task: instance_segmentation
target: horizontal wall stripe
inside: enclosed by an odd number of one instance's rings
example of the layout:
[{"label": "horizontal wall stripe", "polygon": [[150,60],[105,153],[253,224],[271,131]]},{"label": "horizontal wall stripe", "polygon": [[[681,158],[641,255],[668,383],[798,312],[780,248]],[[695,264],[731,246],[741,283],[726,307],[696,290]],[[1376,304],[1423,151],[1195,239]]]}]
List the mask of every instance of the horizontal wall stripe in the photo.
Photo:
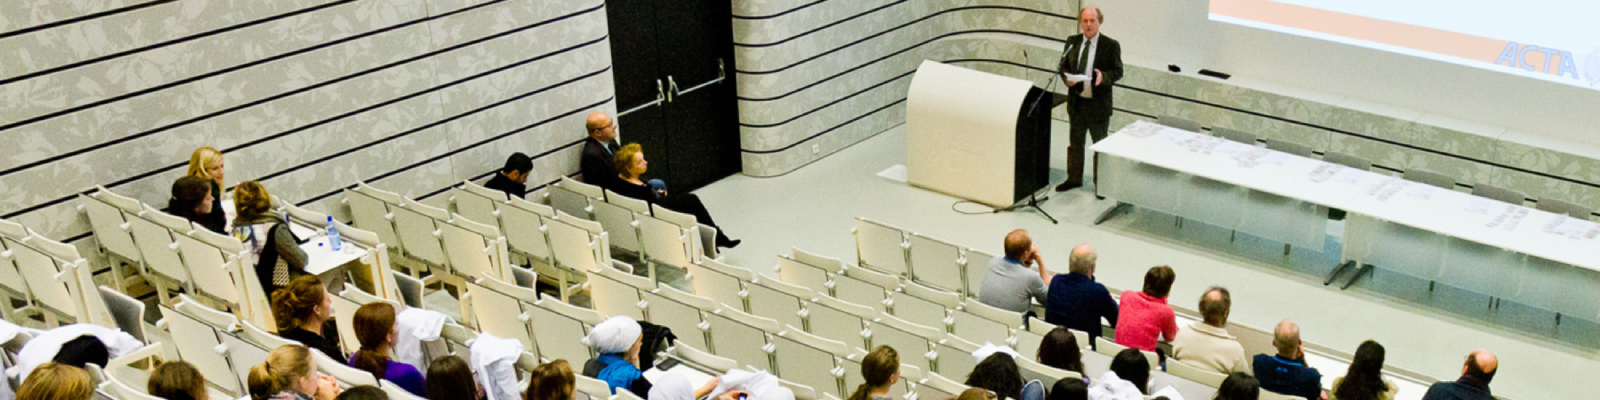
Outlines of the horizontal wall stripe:
[{"label": "horizontal wall stripe", "polygon": [[[468,146],[450,151],[444,154],[428,158],[398,169],[380,174],[376,176],[361,180],[369,183],[387,178],[460,153],[512,135],[530,129],[550,123],[561,118],[571,116],[614,101],[616,97],[612,96],[603,100],[570,110],[559,115],[553,116],[510,131],[501,133]],[[328,192],[308,199],[305,203],[315,202],[339,193],[342,189]],[[542,156],[570,147],[582,141],[580,140],[540,154]],[[353,183],[348,187],[355,187]]]},{"label": "horizontal wall stripe", "polygon": [[820,4],[828,2],[830,0],[818,0],[803,4],[793,8],[768,15],[760,16],[751,16],[733,15],[733,19],[756,20],[769,19],[779,17]]},{"label": "horizontal wall stripe", "polygon": [[839,128],[882,111],[901,104],[905,102],[907,98],[900,98],[899,100],[870,111],[849,120],[807,137],[781,148],[769,150],[749,150],[741,149],[742,152],[752,154],[768,154],[781,152],[820,137]]},{"label": "horizontal wall stripe", "polygon": [[[609,35],[550,53],[535,56],[529,59],[464,78],[419,92],[366,107],[331,118],[224,149],[224,153],[236,151],[299,132],[416,97],[425,95],[498,72],[596,44],[605,41]],[[422,127],[366,144],[368,146],[388,141],[490,109],[497,106],[534,95],[609,71],[608,67],[582,76],[516,96],[466,113],[440,120]],[[115,188],[129,183],[186,167],[188,162],[181,162],[125,178],[102,185],[108,188]],[[28,207],[0,216],[0,218],[9,218],[43,208],[69,201],[77,197],[73,194]],[[330,156],[270,174],[259,180],[265,180],[308,167],[336,157]],[[82,192],[86,194],[94,190],[90,189]],[[339,154],[348,154],[350,150]]]},{"label": "horizontal wall stripe", "polygon": [[[309,13],[355,2],[357,0],[336,0],[330,2],[285,13],[274,15],[241,24],[233,25],[210,31],[195,34],[164,42],[157,43],[93,58],[17,76],[8,78],[0,79],[0,86],[23,80],[73,69],[169,46],[183,43],[249,27]],[[11,126],[3,126],[0,130],[7,130]]]},{"label": "horizontal wall stripe", "polygon": [[176,2],[178,0],[155,0],[92,13],[33,26],[0,33],[0,40],[12,37],[72,24],[109,16],[138,10],[157,5]]},{"label": "horizontal wall stripe", "polygon": [[[950,9],[932,14],[847,43],[841,46],[821,52],[785,66],[770,70],[758,71],[735,69],[736,73],[751,75],[763,75],[781,72],[854,46],[875,38],[909,27],[921,22],[952,12],[974,10],[995,9],[1017,11],[1061,18],[1071,18],[1065,16],[1017,7],[1003,6],[971,6]],[[973,30],[968,32],[982,32],[989,31],[1003,33],[1013,33],[1017,31],[999,29],[992,30]],[[763,47],[745,45],[743,47]],[[742,46],[736,42],[735,46]]]},{"label": "horizontal wall stripe", "polygon": [[865,93],[896,81],[910,76],[915,73],[915,69],[894,77],[861,89],[848,95],[838,98],[819,107],[807,111],[779,122],[767,124],[749,124],[741,122],[739,125],[743,127],[766,128],[780,126],[801,118],[812,114]]},{"label": "horizontal wall stripe", "polygon": [[[758,48],[770,47],[784,44],[789,42],[842,24],[858,18],[864,17],[891,7],[905,3],[911,0],[901,0],[896,2],[884,5],[862,13],[833,22],[823,26],[811,29],[793,36],[766,43],[746,43],[734,42],[735,47]],[[869,39],[942,15],[961,11],[994,9],[1020,11],[1076,21],[1075,17],[1019,7],[1009,6],[967,6],[943,10],[876,34],[867,37],[862,40]]]},{"label": "horizontal wall stripe", "polygon": [[[36,167],[136,139],[237,111],[257,106],[387,69],[473,46],[477,44],[603,9],[603,2],[601,5],[473,40],[390,63],[374,68],[259,99],[142,132],[121,137],[95,145],[78,149],[0,171],[1,176]],[[301,52],[297,51],[207,74],[145,90],[136,93],[59,112],[51,115],[59,116],[119,100],[149,93],[212,76],[243,69]],[[401,25],[406,25],[424,22],[426,18]],[[322,47],[341,42],[337,41],[313,47]],[[397,29],[400,25],[383,29],[382,31]],[[468,7],[454,12],[463,12],[472,8]],[[0,131],[16,127],[4,126]],[[503,0],[495,0],[488,4]]]}]

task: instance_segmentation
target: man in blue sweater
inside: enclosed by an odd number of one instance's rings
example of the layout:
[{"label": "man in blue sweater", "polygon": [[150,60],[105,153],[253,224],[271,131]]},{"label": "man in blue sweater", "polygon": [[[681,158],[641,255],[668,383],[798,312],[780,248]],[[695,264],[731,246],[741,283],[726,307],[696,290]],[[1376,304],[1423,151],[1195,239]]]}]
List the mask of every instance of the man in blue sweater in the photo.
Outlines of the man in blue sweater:
[{"label": "man in blue sweater", "polygon": [[1262,389],[1281,394],[1303,397],[1310,400],[1325,399],[1326,395],[1320,386],[1321,377],[1320,373],[1306,364],[1298,325],[1285,318],[1275,327],[1273,344],[1278,351],[1277,355],[1260,354],[1253,357],[1253,374],[1258,378]]}]

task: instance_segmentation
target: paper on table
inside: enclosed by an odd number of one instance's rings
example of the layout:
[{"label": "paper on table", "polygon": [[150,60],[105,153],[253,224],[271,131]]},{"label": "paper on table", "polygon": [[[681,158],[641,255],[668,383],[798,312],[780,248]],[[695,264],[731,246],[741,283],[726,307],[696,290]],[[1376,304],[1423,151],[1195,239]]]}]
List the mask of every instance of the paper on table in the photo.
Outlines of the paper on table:
[{"label": "paper on table", "polygon": [[699,388],[703,386],[713,378],[713,376],[686,366],[682,364],[678,364],[665,371],[655,368],[642,372],[643,377],[652,382],[659,382],[664,375],[671,374],[677,374],[683,376],[689,380],[692,388]]}]

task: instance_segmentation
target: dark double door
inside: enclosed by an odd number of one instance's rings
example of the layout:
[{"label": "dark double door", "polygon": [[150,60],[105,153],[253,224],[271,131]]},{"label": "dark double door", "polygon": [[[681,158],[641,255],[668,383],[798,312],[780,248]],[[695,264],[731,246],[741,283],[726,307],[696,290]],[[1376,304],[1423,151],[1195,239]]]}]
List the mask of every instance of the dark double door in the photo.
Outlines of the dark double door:
[{"label": "dark double door", "polygon": [[619,114],[619,136],[623,143],[641,143],[650,166],[646,177],[664,179],[673,192],[688,192],[741,170],[736,97],[732,60],[731,2],[724,0],[611,0],[606,3]]}]

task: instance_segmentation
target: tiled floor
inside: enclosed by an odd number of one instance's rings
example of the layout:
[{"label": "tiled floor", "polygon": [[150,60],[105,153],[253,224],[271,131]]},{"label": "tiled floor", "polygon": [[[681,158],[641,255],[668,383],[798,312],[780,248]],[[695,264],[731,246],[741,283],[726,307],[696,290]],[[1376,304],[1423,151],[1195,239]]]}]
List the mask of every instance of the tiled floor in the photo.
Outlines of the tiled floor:
[{"label": "tiled floor", "polygon": [[[1337,259],[1337,241],[1323,253],[1297,250],[1284,257],[1282,244],[1241,235],[1230,242],[1230,231],[1193,222],[1177,227],[1172,216],[1135,210],[1097,227],[1091,221],[1113,203],[1095,200],[1089,192],[1052,193],[1042,208],[1062,221],[1055,226],[1034,212],[964,215],[951,209],[958,199],[908,186],[875,175],[880,171],[905,161],[903,128],[896,128],[780,178],[758,178],[736,175],[697,191],[729,235],[744,239],[743,246],[725,252],[729,263],[763,271],[772,269],[777,254],[787,254],[792,246],[854,261],[853,218],[864,216],[968,246],[999,253],[1002,236],[1011,229],[1028,229],[1042,249],[1047,268],[1064,272],[1068,250],[1078,243],[1093,243],[1100,251],[1098,279],[1113,287],[1137,289],[1148,266],[1172,265],[1178,277],[1171,296],[1173,303],[1192,308],[1200,293],[1212,284],[1229,287],[1234,297],[1233,321],[1266,328],[1287,317],[1301,323],[1304,340],[1350,352],[1365,339],[1374,339],[1387,346],[1389,364],[1450,380],[1459,375],[1464,354],[1477,347],[1487,348],[1499,355],[1502,368],[1492,386],[1495,393],[1522,400],[1587,398],[1584,380],[1600,369],[1600,328],[1568,317],[1558,328],[1552,315],[1505,303],[1497,310],[1488,309],[1488,299],[1440,287],[1430,293],[1427,283],[1377,273],[1347,291],[1321,285],[1321,277]],[[1053,153],[1053,182],[1064,180],[1066,124],[1058,122]],[[961,211],[982,210],[982,206],[962,204]],[[1343,375],[1344,371],[1322,371],[1326,374]]]}]

